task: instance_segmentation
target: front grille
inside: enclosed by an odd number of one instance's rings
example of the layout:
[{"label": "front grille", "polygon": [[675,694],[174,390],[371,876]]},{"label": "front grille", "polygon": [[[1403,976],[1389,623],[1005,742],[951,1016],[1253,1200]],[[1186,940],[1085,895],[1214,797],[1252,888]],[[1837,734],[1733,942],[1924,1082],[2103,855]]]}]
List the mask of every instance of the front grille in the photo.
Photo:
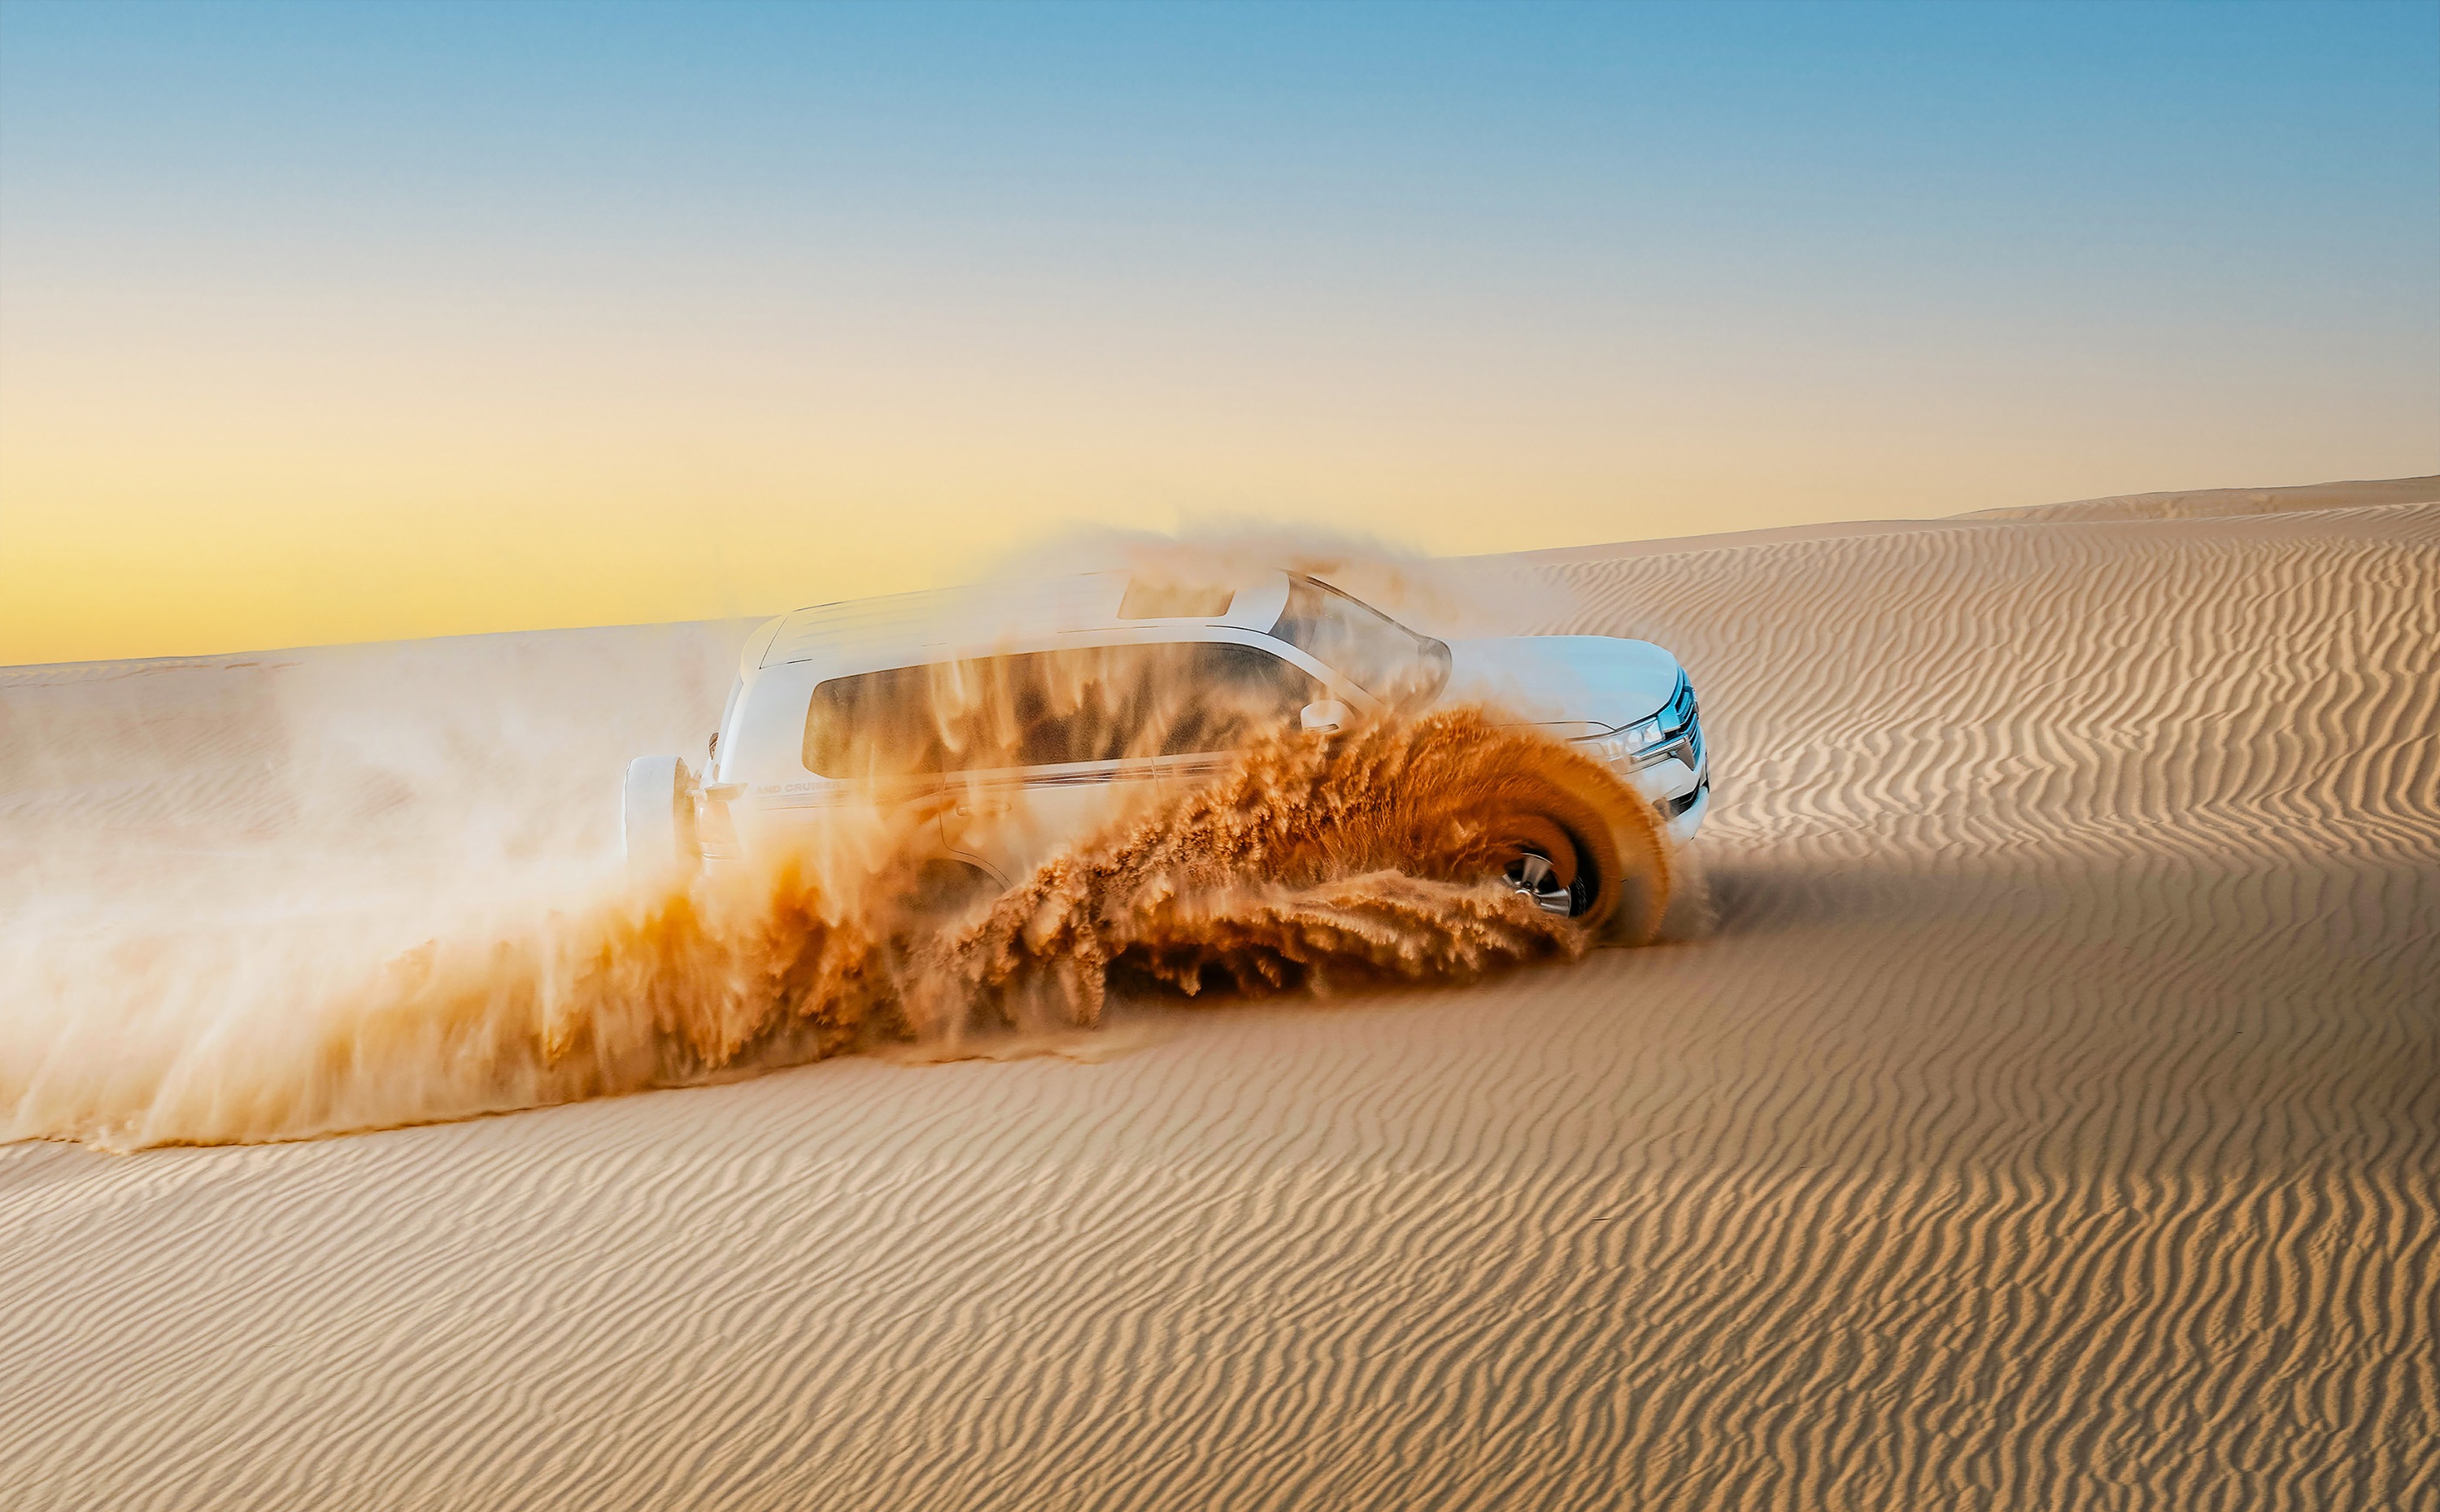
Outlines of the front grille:
[{"label": "front grille", "polygon": [[1704,744],[1700,727],[1691,724],[1680,728],[1678,733],[1647,748],[1633,758],[1629,770],[1642,770],[1670,760],[1681,762],[1691,769],[1699,769],[1703,760]]},{"label": "front grille", "polygon": [[1660,738],[1664,741],[1675,739],[1695,723],[1697,706],[1690,682],[1681,676],[1670,701],[1659,717]]}]

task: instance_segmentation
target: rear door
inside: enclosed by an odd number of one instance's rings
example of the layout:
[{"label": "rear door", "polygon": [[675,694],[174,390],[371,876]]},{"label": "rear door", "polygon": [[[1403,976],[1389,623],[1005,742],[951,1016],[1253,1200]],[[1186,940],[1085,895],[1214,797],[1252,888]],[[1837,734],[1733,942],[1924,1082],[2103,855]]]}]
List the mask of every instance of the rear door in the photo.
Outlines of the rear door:
[{"label": "rear door", "polygon": [[1319,677],[1249,634],[1243,639],[1137,640],[1017,653],[832,679],[815,690],[807,727],[805,764],[819,775],[920,783],[942,789],[943,838],[951,850],[1012,880],[1062,843],[1088,833],[1166,786],[1211,774],[1247,744],[1295,725],[1303,706],[1328,695]]}]

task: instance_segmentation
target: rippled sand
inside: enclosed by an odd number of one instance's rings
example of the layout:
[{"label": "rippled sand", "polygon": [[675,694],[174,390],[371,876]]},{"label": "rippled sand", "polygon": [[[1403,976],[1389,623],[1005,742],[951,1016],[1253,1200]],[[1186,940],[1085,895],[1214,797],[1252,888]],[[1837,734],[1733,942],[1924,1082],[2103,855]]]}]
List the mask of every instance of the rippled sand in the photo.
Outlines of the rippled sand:
[{"label": "rippled sand", "polygon": [[[0,1505],[24,1508],[660,1506],[2408,1507],[2440,1500],[2440,489],[2395,485],[2097,502],[1987,516],[1483,559],[1470,568],[1547,614],[1516,628],[1643,635],[1677,649],[1695,673],[1717,762],[1716,805],[1696,854],[1710,894],[1671,943],[1450,989],[1125,1018],[1103,1034],[1005,1047],[1010,1058],[916,1067],[857,1057],[719,1086],[312,1143],[111,1157],[56,1143],[0,1148]],[[241,842],[164,816],[243,812],[261,667],[0,675],[0,883],[19,921],[39,913],[59,869]],[[616,747],[702,722],[685,700],[731,632],[689,626],[537,641],[539,711]],[[33,737],[94,710],[150,743],[99,778]],[[100,837],[87,858],[27,855],[66,816]],[[342,817],[380,831],[379,762],[365,761]],[[396,648],[385,667],[445,669],[452,651]]]}]

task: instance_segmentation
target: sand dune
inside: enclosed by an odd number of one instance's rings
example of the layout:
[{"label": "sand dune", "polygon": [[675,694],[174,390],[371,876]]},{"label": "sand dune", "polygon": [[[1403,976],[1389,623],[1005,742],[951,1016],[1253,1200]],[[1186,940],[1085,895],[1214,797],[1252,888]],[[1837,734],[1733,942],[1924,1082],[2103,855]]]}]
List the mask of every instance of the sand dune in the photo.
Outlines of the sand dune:
[{"label": "sand dune", "polygon": [[2046,505],[1983,510],[1954,517],[1965,520],[2044,519],[2051,520],[2198,519],[2440,502],[2440,476],[2256,489],[2220,489],[2130,495]]},{"label": "sand dune", "polygon": [[[1716,759],[1716,807],[1696,852],[1710,908],[1678,943],[1511,973],[1479,985],[1221,1011],[1139,1010],[1097,1042],[1044,1041],[1033,1058],[913,1067],[856,1056],[735,1083],[307,1143],[109,1156],[56,1142],[0,1146],[0,1504],[14,1507],[2401,1507],[2440,1503],[2440,507],[2412,482],[2259,504],[2168,495],[1946,521],[1605,549],[1468,564],[1539,630],[1645,635],[1678,650],[1697,679]],[[62,970],[142,972],[87,906],[113,884],[171,900],[215,929],[265,865],[250,835],[339,834],[389,904],[462,876],[505,889],[573,872],[626,753],[697,747],[734,631],[708,625],[522,639],[516,678],[466,693],[464,643],[0,675],[0,829],[12,1013]],[[396,785],[435,768],[470,774],[455,801],[483,821],[434,829]],[[370,690],[397,716],[370,747],[316,714]],[[326,903],[348,946],[430,923]]]}]

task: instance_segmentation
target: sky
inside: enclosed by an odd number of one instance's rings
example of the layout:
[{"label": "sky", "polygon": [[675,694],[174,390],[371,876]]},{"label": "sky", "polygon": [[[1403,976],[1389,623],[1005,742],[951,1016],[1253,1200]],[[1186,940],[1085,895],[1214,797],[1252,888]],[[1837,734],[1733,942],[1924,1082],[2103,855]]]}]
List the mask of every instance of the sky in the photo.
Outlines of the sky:
[{"label": "sky", "polygon": [[2440,3],[1331,5],[244,4],[0,0],[0,663],[176,655],[526,628],[737,616],[967,579],[1047,537],[1087,527],[1272,522],[1467,554],[2125,494],[2440,473]]}]

